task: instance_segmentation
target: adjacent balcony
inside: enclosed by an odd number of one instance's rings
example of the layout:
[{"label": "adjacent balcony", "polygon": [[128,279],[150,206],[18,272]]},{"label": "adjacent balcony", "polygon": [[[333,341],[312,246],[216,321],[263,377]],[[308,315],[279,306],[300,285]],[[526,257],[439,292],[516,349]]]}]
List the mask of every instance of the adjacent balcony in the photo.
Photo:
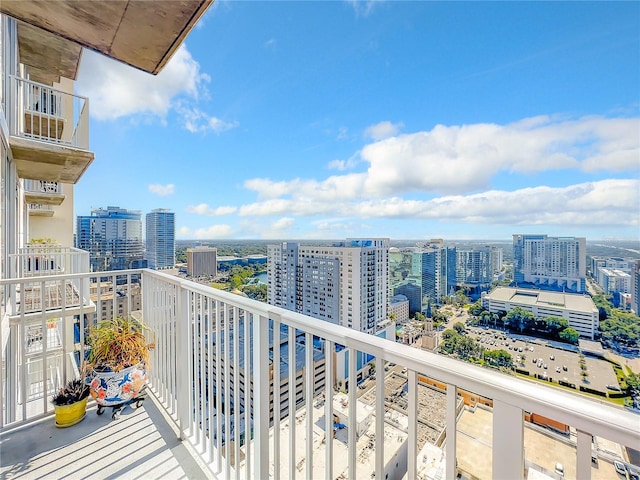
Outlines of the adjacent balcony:
[{"label": "adjacent balcony", "polygon": [[55,211],[52,205],[35,203],[28,203],[27,205],[28,215],[33,216],[51,217],[54,215]]},{"label": "adjacent balcony", "polygon": [[24,180],[24,190],[25,200],[28,204],[47,205],[61,205],[65,198],[65,196],[62,190],[62,184],[58,182],[54,182],[38,180]]},{"label": "adjacent balcony", "polygon": [[87,98],[59,90],[46,85],[15,76],[8,75],[9,88],[6,107],[10,133],[10,145],[20,178],[39,180],[50,182],[76,183],[93,160],[94,154],[89,149],[89,102]]},{"label": "adjacent balcony", "polygon": [[[8,306],[15,292],[44,283],[62,285],[74,281],[97,286],[104,282],[122,286],[140,282],[140,288],[120,288],[130,309],[139,302],[130,296],[142,295],[138,313],[151,330],[156,346],[152,353],[148,400],[145,406],[112,422],[107,414],[98,418],[92,405],[84,421],[68,429],[54,429],[49,397],[65,380],[77,374],[71,360],[83,357],[85,328],[73,329],[80,318],[93,322],[93,310],[80,308],[73,317],[61,315],[52,329],[45,308],[34,316],[3,314],[0,333],[3,349],[0,472],[8,478],[34,477],[50,472],[71,478],[116,476],[239,479],[243,478],[406,479],[466,478],[589,479],[616,478],[614,460],[630,468],[640,439],[640,416],[615,405],[403,345],[151,270],[68,274],[0,280]],[[101,302],[116,302],[117,298],[97,296],[95,312],[103,312]],[[38,327],[56,332],[38,336]]]}]

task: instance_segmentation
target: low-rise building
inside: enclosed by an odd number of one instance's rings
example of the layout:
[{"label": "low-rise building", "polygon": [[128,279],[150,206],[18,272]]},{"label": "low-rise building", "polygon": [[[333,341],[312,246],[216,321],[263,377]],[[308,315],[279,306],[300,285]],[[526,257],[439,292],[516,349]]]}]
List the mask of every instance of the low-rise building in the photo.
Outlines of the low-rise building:
[{"label": "low-rise building", "polygon": [[521,289],[509,287],[499,287],[490,292],[483,294],[482,299],[483,308],[491,313],[508,312],[513,308],[518,307],[531,312],[534,316],[543,318],[551,316],[565,317],[569,322],[569,326],[579,332],[580,336],[585,338],[594,339],[599,323],[599,311],[589,295],[573,294],[527,289]]}]

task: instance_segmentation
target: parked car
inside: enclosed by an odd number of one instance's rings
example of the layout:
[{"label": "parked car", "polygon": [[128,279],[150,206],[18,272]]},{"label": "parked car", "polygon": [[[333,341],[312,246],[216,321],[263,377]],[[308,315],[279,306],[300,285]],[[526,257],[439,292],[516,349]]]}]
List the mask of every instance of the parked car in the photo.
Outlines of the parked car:
[{"label": "parked car", "polygon": [[564,468],[562,463],[557,462],[555,465],[555,473],[562,477],[564,477]]},{"label": "parked car", "polygon": [[636,467],[632,466],[628,466],[627,469],[629,476],[630,480],[640,480],[640,472]]},{"label": "parked car", "polygon": [[556,367],[556,369],[555,369],[557,373],[560,373],[561,371],[560,367]]},{"label": "parked car", "polygon": [[564,367],[562,367],[564,371],[567,371],[568,369],[569,368],[565,365],[562,366]]}]

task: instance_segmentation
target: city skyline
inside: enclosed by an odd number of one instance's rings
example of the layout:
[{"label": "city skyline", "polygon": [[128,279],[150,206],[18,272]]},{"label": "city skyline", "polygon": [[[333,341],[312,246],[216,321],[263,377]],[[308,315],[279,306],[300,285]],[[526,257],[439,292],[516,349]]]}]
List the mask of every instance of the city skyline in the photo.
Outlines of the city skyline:
[{"label": "city skyline", "polygon": [[321,2],[216,2],[159,76],[152,77],[85,50],[76,90],[91,97],[92,146],[97,158],[75,188],[75,214],[86,215],[98,205],[115,205],[147,212],[159,207],[176,212],[176,240],[345,238],[359,236],[395,238],[509,239],[514,233],[585,237],[589,239],[638,239],[640,128],[640,5],[630,2],[549,3]]}]

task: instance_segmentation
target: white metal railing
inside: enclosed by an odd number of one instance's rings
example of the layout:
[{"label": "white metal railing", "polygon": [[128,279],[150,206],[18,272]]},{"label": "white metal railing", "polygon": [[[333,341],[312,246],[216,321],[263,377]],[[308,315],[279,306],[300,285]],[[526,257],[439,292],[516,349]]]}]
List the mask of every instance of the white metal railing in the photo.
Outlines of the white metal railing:
[{"label": "white metal railing", "polygon": [[89,252],[71,247],[43,244],[33,244],[19,249],[17,254],[9,254],[10,264],[9,274],[14,278],[53,275],[68,273],[87,273],[90,271],[89,260]]},{"label": "white metal railing", "polygon": [[[460,432],[461,398],[467,392],[486,400],[491,417],[488,461],[494,478],[523,478],[535,460],[525,456],[525,415],[534,413],[570,427],[572,433],[561,441],[572,445],[575,452],[574,478],[589,479],[591,474],[592,435],[625,446],[637,446],[640,436],[639,417],[628,411],[572,393],[542,385],[379,338],[162,273],[147,269],[70,275],[0,281],[5,286],[35,282],[84,279],[93,283],[107,280],[124,295],[123,314],[133,311],[140,299],[142,320],[150,327],[156,347],[152,353],[149,387],[181,432],[216,478],[292,478],[294,473],[303,478],[370,478],[373,471],[377,478],[421,478],[420,468],[426,457],[419,442],[425,423],[443,426],[438,439],[444,443],[433,447],[445,458],[443,478],[455,478],[463,439]],[[20,343],[26,317],[12,317],[10,337],[3,350],[3,359],[16,358],[17,366],[10,361],[3,371],[6,396],[2,398],[2,426],[27,417],[16,414],[10,401],[23,396],[13,394],[12,388],[25,389],[26,376],[19,370],[24,353],[10,349]],[[363,410],[356,386],[361,351],[372,356],[378,380],[367,394],[374,400]],[[94,295],[97,315],[118,315],[118,295],[107,289],[111,295]],[[441,383],[442,412],[425,402],[421,392],[426,381]],[[392,381],[382,382],[382,374],[391,363],[405,368],[393,378],[401,381],[399,389],[389,392]],[[372,434],[360,432],[366,426],[360,410],[370,412]],[[334,416],[339,411],[345,427],[334,436]],[[74,347],[81,354],[85,329],[81,329]],[[343,390],[341,407],[332,401],[337,390]],[[400,396],[397,406],[388,407],[389,397]],[[45,328],[47,313],[42,312],[36,319]],[[337,381],[341,370],[347,370],[344,384]],[[73,322],[68,315],[60,314],[61,322]],[[80,317],[94,310],[81,308]],[[339,353],[335,353],[337,345],[347,347]],[[142,289],[133,288],[140,277]],[[366,451],[372,451],[370,460],[366,460]],[[62,355],[74,350],[64,347]],[[44,358],[43,372],[50,360]]]},{"label": "white metal railing", "polygon": [[43,214],[48,213],[53,216],[54,209],[52,205],[35,203],[28,203],[27,205],[29,213],[38,213]]},{"label": "white metal railing", "polygon": [[52,87],[19,77],[10,75],[10,87],[8,115],[9,126],[11,135],[75,147],[86,150],[90,147],[88,134],[89,122],[88,98],[59,90]]},{"label": "white metal railing", "polygon": [[62,194],[62,183],[54,181],[32,180],[26,179],[24,181],[24,188],[26,192],[31,192],[41,194]]}]

